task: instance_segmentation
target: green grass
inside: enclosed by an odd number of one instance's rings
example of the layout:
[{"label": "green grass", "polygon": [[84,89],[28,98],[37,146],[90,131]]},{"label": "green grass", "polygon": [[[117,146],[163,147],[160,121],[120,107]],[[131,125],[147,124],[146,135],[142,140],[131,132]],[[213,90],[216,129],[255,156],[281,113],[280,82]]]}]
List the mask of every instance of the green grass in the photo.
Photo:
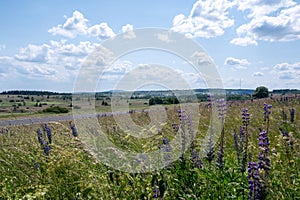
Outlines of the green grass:
[{"label": "green grass", "polygon": [[[247,171],[242,173],[239,167],[234,144],[233,136],[234,130],[238,131],[241,125],[241,108],[248,108],[251,118],[250,124],[248,128],[249,134],[249,150],[251,157],[248,161],[256,161],[259,151],[257,138],[259,134],[259,128],[266,129],[266,124],[263,120],[263,104],[265,100],[273,106],[270,118],[269,138],[270,142],[269,155],[271,166],[267,179],[267,194],[266,199],[300,199],[300,178],[299,174],[300,166],[300,105],[297,101],[293,102],[279,102],[268,99],[243,102],[229,102],[225,124],[225,167],[221,170],[215,166],[215,159],[210,163],[203,157],[203,168],[194,167],[189,150],[184,155],[182,160],[177,160],[168,168],[143,174],[137,174],[120,172],[106,166],[91,156],[90,150],[85,146],[80,132],[78,138],[73,137],[68,122],[60,123],[49,123],[53,133],[53,140],[49,157],[45,156],[37,138],[36,129],[41,129],[41,125],[9,127],[7,131],[0,128],[0,199],[153,199],[153,188],[159,189],[164,199],[248,199],[248,176]],[[99,121],[110,140],[121,149],[129,149],[133,151],[150,151],[157,150],[164,137],[172,139],[176,133],[172,128],[172,123],[179,123],[177,112],[178,107],[169,104],[167,111],[168,120],[166,125],[150,139],[141,139],[133,137],[128,132],[117,129],[117,133],[113,132],[118,125],[112,117],[101,117]],[[195,142],[195,148],[199,150],[202,144],[201,140],[207,132],[210,120],[209,109],[204,102],[200,107],[200,117],[198,130]],[[150,119],[146,113],[133,113],[131,117],[135,123],[141,126],[149,125]],[[283,107],[289,115],[288,111],[293,105],[296,111],[295,122],[283,122],[281,112]],[[293,149],[286,145],[287,138],[283,137],[279,130],[280,126],[290,133],[290,141],[293,141]]]}]

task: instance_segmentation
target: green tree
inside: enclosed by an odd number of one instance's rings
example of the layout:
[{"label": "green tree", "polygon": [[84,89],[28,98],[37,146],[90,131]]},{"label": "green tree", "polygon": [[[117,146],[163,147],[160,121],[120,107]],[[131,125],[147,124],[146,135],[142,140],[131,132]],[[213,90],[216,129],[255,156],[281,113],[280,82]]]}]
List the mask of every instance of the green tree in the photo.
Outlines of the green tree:
[{"label": "green tree", "polygon": [[256,98],[265,98],[269,96],[269,92],[267,87],[263,86],[259,86],[259,88],[258,86],[254,92],[253,97]]}]

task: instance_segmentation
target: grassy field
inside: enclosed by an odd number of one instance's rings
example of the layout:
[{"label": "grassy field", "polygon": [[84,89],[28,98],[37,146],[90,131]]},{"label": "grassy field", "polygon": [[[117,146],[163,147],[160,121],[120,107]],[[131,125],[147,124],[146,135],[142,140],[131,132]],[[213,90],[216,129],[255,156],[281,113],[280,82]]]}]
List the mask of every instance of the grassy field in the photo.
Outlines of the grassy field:
[{"label": "grassy field", "polygon": [[[277,99],[265,99],[250,101],[241,101],[227,102],[227,110],[223,135],[215,145],[210,141],[203,143],[202,140],[209,129],[210,115],[210,108],[207,103],[200,103],[199,108],[200,119],[194,143],[179,159],[163,169],[152,172],[142,173],[127,173],[118,171],[106,166],[92,156],[91,150],[83,143],[83,133],[78,132],[78,136],[74,135],[70,126],[70,122],[58,123],[48,123],[48,130],[42,125],[37,125],[10,127],[0,127],[0,199],[249,199],[300,199],[300,140],[300,104],[298,98],[291,97],[285,101]],[[188,124],[185,118],[178,116],[178,106],[169,105],[167,109],[168,120],[161,130],[157,130],[156,136],[146,139],[139,139],[135,138],[125,131],[120,129],[112,117],[102,117],[98,120],[110,141],[121,149],[136,151],[155,151],[163,144],[163,137],[172,140],[177,131],[174,125],[178,125],[180,133],[190,134],[191,129],[182,124]],[[145,112],[131,114],[133,121],[142,127],[150,123],[149,115]],[[247,108],[250,115],[249,125],[246,117],[242,120],[242,108]],[[272,106],[264,122],[264,102]],[[147,108],[145,103],[136,101],[134,107]],[[289,109],[295,109],[294,121],[291,121]],[[206,150],[203,157],[198,156],[204,144]],[[38,140],[37,129],[41,129],[42,142]],[[51,144],[49,140],[49,126],[51,130]],[[282,109],[288,115],[284,120]],[[102,106],[108,111],[110,106]],[[267,130],[267,135],[262,132]],[[240,131],[241,126],[245,129]]]}]

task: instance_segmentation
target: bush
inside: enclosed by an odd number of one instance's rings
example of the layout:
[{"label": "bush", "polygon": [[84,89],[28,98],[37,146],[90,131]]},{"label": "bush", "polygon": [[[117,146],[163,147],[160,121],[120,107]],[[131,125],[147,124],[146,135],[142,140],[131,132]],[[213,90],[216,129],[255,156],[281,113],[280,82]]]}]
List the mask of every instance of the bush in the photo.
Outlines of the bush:
[{"label": "bush", "polygon": [[179,100],[175,97],[167,97],[169,98],[163,97],[164,98],[158,97],[153,97],[149,99],[149,105],[164,104],[179,104]]},{"label": "bush", "polygon": [[265,86],[260,86],[259,88],[258,86],[254,92],[253,97],[256,98],[265,98],[269,96],[269,93],[268,88],[264,87]]},{"label": "bush", "polygon": [[50,107],[43,110],[43,112],[52,113],[57,113],[55,114],[62,113],[67,113],[70,111],[66,108],[58,106],[53,106],[55,107]]}]

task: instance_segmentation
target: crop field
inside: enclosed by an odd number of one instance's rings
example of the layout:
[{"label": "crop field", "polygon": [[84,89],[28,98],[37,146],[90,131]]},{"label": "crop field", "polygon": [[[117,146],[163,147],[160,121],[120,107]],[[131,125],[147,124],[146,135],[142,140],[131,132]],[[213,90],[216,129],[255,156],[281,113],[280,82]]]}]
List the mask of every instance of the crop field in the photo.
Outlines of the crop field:
[{"label": "crop field", "polygon": [[[155,136],[148,138],[135,138],[127,131],[120,128],[112,116],[102,116],[98,118],[102,130],[109,139],[113,143],[120,149],[137,152],[148,152],[156,150],[167,151],[173,148],[170,144],[175,134],[180,132],[182,137],[193,135],[193,139],[187,150],[181,154],[179,158],[162,169],[143,173],[132,173],[119,171],[103,164],[83,141],[84,133],[80,132],[73,121],[5,127],[0,127],[0,199],[167,199],[296,199],[300,199],[300,96],[292,96],[241,101],[228,101],[224,103],[216,102],[220,116],[225,121],[223,130],[220,137],[215,142],[213,130],[207,140],[203,140],[210,129],[211,107],[209,102],[200,102],[199,107],[199,126],[193,129],[187,112],[182,111],[179,105],[169,105],[165,108],[168,118],[161,130],[154,130]],[[151,122],[147,111],[130,113],[133,121],[140,126],[146,126]],[[149,108],[145,101],[135,99],[132,103],[132,109],[138,108],[145,109]],[[109,111],[109,105],[105,106],[99,100],[98,111]],[[3,99],[2,104],[4,106],[10,103]],[[66,106],[71,103],[67,101]]]}]

